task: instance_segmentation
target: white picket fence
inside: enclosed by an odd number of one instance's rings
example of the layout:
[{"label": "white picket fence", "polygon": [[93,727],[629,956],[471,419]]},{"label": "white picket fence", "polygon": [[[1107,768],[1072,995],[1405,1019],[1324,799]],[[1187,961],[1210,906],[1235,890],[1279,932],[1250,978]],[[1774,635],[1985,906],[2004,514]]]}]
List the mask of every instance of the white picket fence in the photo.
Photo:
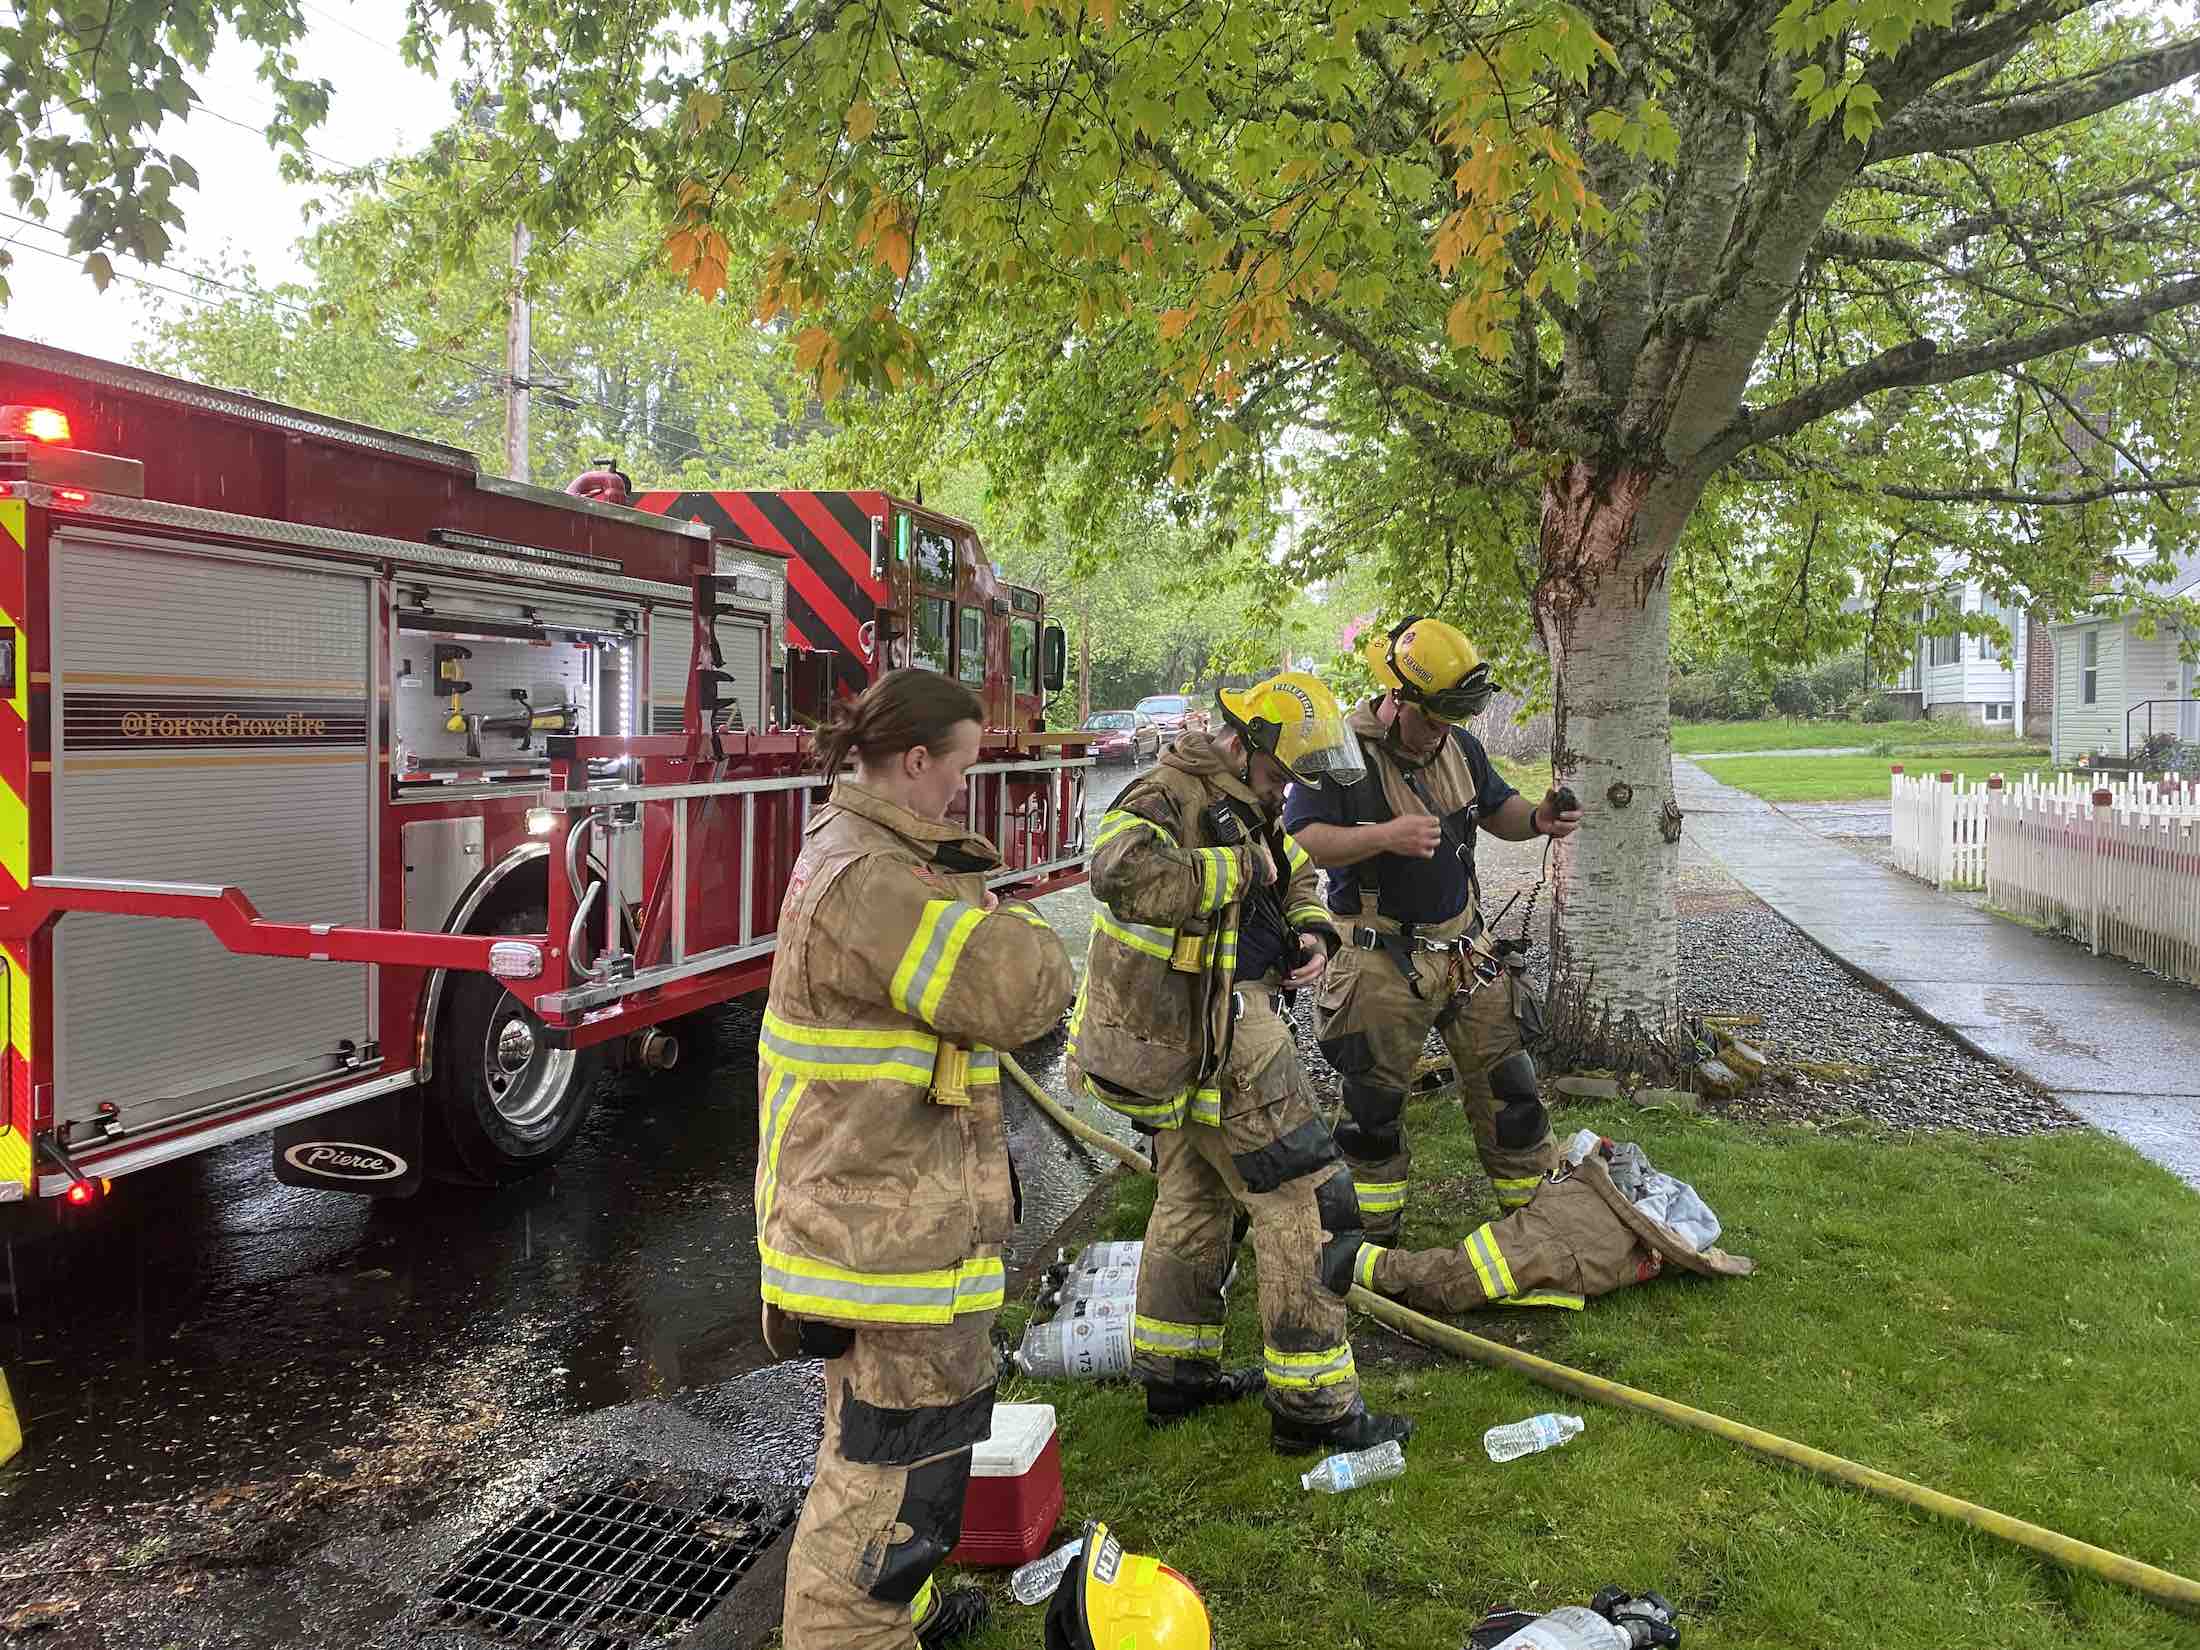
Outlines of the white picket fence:
[{"label": "white picket fence", "polygon": [[1993,905],[2074,935],[2097,952],[2119,956],[2170,977],[2200,984],[2200,783],[2190,779],[2025,774],[2021,779],[1977,782],[1931,772],[1913,775],[1896,768],[1891,780],[1894,859],[1898,869],[1940,887],[1983,887]]}]

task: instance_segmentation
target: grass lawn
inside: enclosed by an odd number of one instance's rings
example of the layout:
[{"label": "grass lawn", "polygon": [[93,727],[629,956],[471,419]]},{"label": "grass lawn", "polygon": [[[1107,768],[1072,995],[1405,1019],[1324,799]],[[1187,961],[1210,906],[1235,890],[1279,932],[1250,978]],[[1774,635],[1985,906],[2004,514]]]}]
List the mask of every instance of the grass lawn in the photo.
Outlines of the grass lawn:
[{"label": "grass lawn", "polygon": [[1551,787],[1552,765],[1548,759],[1524,760],[1494,757],[1492,762],[1502,777],[1531,802],[1539,802]]},{"label": "grass lawn", "polygon": [[1919,749],[1947,746],[1986,746],[1992,742],[1976,724],[1960,721],[1920,720],[1870,724],[1852,721],[1773,718],[1746,722],[1680,722],[1673,726],[1674,751],[1682,756],[1728,752],[1845,747]]},{"label": "grass lawn", "polygon": [[[1870,755],[1817,757],[1734,757],[1706,765],[1706,770],[1719,780],[1775,802],[1885,800],[1890,794],[1890,758]],[[2048,764],[2040,758],[2019,758],[2011,754],[1957,757],[1926,753],[1898,758],[1909,773],[1951,771],[1978,781],[1997,771],[2014,778],[2031,771],[2048,772]]]},{"label": "grass lawn", "polygon": [[[1615,1105],[1563,1107],[1558,1125],[1639,1139],[1659,1165],[1695,1182],[1728,1222],[1727,1246],[1757,1257],[1758,1276],[1723,1283],[1673,1276],[1591,1303],[1585,1312],[1477,1314],[1468,1326],[1515,1337],[1525,1324],[1537,1350],[1568,1364],[1727,1415],[2191,1576],[2200,1562],[2200,1361],[2192,1356],[2192,1303],[2200,1299],[2200,1203],[2169,1175],[2091,1131],[2009,1141],[1742,1126]],[[1603,1584],[1660,1590],[1681,1607],[1688,1650],[2032,1650],[2049,1643],[2103,1650],[2200,1650],[2200,1624],[1979,1534],[1628,1413],[1575,1403],[1518,1377],[1438,1358],[1358,1318],[1353,1333],[1369,1402],[1418,1419],[1405,1478],[1339,1498],[1301,1493],[1297,1464],[1270,1454],[1261,1405],[1250,1401],[1153,1435],[1136,1389],[1011,1380],[1001,1396],[1058,1406],[1068,1498],[1063,1531],[1095,1515],[1193,1579],[1207,1596],[1221,1646],[1270,1650],[1453,1650],[1485,1608],[1584,1602]],[[1408,1240],[1453,1241],[1495,1209],[1456,1108],[1427,1098],[1410,1108],[1419,1184]],[[1587,1433],[1559,1451],[1493,1466],[1479,1447],[1484,1428],[1550,1408],[1583,1414]],[[1257,1360],[1260,1345],[1250,1245],[1231,1305],[1230,1359]],[[1041,1613],[1007,1601],[973,1644],[991,1650],[1037,1643]],[[1151,1182],[1125,1181],[1105,1237],[1140,1234]]]}]

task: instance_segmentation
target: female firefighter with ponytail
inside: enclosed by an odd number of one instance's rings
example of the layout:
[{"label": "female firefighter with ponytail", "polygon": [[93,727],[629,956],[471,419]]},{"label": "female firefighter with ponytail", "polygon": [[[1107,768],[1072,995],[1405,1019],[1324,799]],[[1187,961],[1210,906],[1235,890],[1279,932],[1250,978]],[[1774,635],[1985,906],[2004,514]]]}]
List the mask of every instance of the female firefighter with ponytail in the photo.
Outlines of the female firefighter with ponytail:
[{"label": "female firefighter with ponytail", "polygon": [[812,819],[785,898],[759,1053],[760,1121],[757,1202],[766,1341],[777,1355],[825,1357],[826,1415],[816,1472],[788,1559],[783,1638],[788,1650],[932,1650],[984,1616],[979,1590],[937,1591],[932,1573],[958,1539],[972,1446],[990,1432],[995,1368],[988,1332],[1004,1295],[1003,1248],[1016,1218],[996,1052],[1043,1035],[1069,1006],[1073,972],[1062,943],[1033,908],[989,894],[985,878],[1001,861],[992,843],[944,820],[978,748],[983,707],[966,688],[928,670],[894,670],[838,712],[819,742],[826,775],[856,761]]}]

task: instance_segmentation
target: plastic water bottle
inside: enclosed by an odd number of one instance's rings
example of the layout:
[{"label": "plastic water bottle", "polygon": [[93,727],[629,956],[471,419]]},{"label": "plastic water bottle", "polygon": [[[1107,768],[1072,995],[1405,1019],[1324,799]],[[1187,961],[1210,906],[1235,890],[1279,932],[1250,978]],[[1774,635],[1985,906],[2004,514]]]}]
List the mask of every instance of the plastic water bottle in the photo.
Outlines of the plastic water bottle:
[{"label": "plastic water bottle", "polygon": [[1485,1450],[1492,1461],[1500,1463],[1562,1445],[1583,1432],[1585,1423],[1578,1417],[1557,1413],[1545,1413],[1524,1420],[1491,1428],[1484,1435]]},{"label": "plastic water bottle", "polygon": [[1401,1477],[1405,1470],[1404,1452],[1399,1442],[1391,1440],[1368,1449],[1331,1456],[1301,1477],[1302,1490],[1335,1494],[1341,1494],[1364,1485]]},{"label": "plastic water bottle", "polygon": [[1009,1585],[1012,1596],[1018,1604],[1033,1605],[1045,1602],[1053,1596],[1070,1567],[1082,1554],[1085,1538],[1081,1535],[1054,1550],[1021,1566],[1012,1573]]}]

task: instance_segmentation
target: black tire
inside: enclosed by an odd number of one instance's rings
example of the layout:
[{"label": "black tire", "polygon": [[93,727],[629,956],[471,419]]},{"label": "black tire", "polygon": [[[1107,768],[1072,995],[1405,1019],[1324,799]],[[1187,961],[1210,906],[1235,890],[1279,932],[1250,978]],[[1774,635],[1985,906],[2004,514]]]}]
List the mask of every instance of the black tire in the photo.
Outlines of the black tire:
[{"label": "black tire", "polygon": [[[554,1163],[570,1146],[592,1106],[604,1059],[602,1048],[555,1047],[539,1020],[490,975],[466,970],[448,976],[439,1014],[429,1092],[459,1164],[477,1180],[500,1184],[519,1180]],[[544,933],[548,914],[540,907],[516,912],[494,925],[493,933]]]},{"label": "black tire", "polygon": [[649,1073],[650,1092],[678,1099],[697,1098],[708,1090],[724,1050],[724,1042],[715,1013],[707,1010],[665,1022],[661,1029],[678,1042],[678,1058],[671,1068]]}]

